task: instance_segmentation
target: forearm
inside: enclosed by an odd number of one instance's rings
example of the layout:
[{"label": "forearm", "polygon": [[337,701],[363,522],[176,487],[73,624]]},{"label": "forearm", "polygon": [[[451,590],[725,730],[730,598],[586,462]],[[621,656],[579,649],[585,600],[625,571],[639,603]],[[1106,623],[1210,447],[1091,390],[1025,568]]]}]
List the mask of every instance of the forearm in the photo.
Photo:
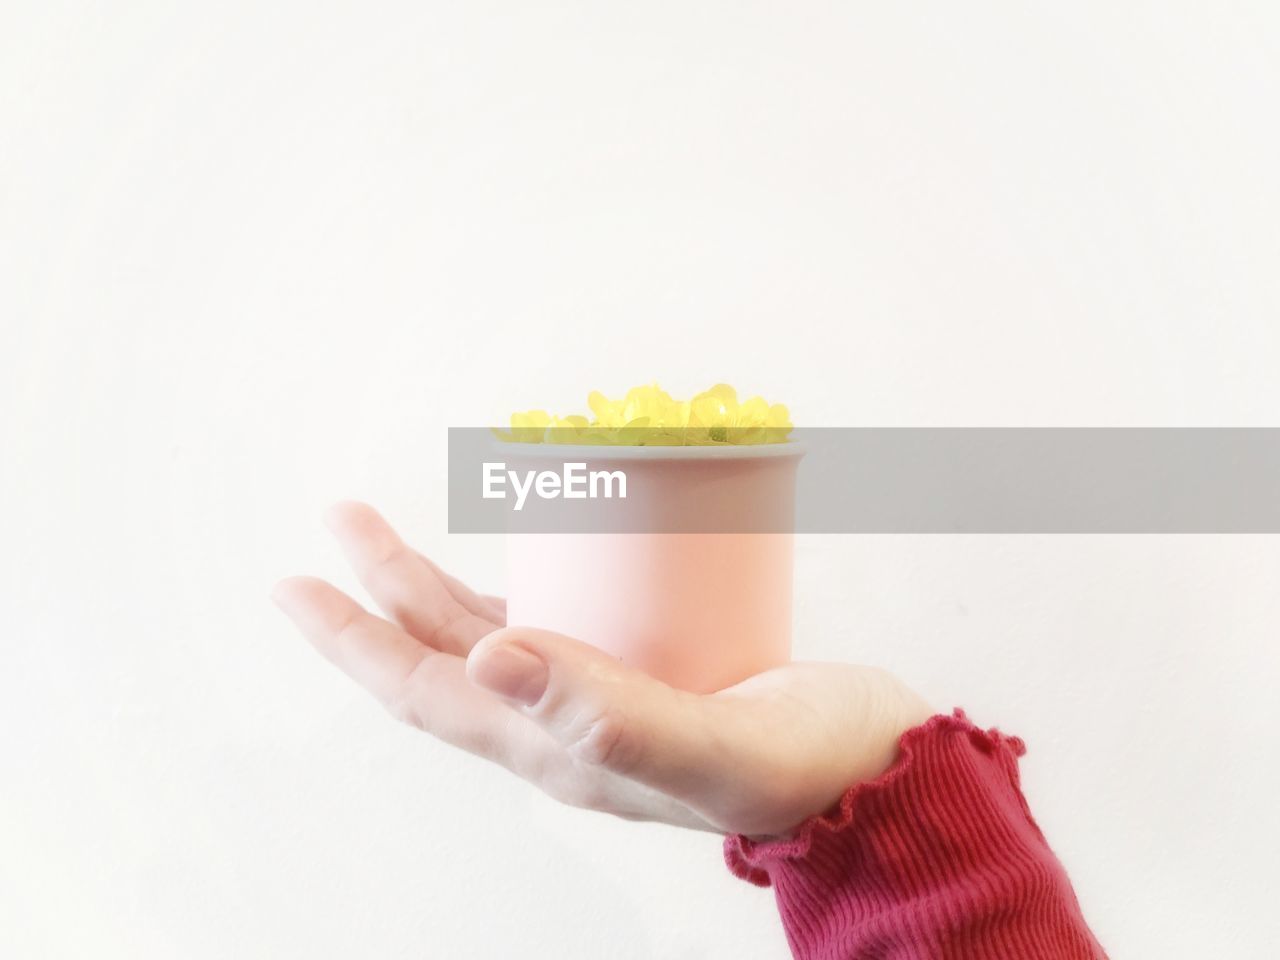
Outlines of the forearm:
[{"label": "forearm", "polygon": [[897,763],[878,780],[849,789],[833,812],[807,821],[793,840],[757,843],[739,835],[727,838],[725,859],[735,874],[756,884],[773,886],[792,951],[803,960],[862,957],[1032,960],[1106,957],[1084,921],[1066,875],[1031,816],[1019,788],[1017,761],[1024,749],[1020,740],[977,729],[958,710],[954,716],[938,716],[902,735]]}]

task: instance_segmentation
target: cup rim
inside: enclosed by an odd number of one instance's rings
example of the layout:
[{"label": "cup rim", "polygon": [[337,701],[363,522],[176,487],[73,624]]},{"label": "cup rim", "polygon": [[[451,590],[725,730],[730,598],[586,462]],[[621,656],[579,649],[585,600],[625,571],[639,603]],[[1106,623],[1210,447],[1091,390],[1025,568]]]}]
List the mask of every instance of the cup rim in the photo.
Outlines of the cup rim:
[{"label": "cup rim", "polygon": [[788,440],[780,443],[756,444],[710,444],[675,446],[651,445],[531,443],[502,440],[494,436],[490,442],[490,447],[517,456],[561,461],[566,459],[671,461],[700,460],[742,460],[802,457],[806,451],[804,442]]}]

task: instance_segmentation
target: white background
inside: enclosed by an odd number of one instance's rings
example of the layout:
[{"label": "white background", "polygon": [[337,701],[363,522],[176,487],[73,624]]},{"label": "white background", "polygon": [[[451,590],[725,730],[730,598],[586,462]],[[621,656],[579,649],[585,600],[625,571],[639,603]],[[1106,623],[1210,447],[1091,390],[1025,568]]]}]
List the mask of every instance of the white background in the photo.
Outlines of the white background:
[{"label": "white background", "polygon": [[[502,590],[501,541],[445,534],[444,426],[486,424],[519,407],[581,408],[587,392],[655,380],[682,394],[725,380],[785,402],[805,425],[1280,425],[1280,8],[1273,3],[891,4],[849,3],[110,3],[0,2],[0,393],[3,442],[0,673],[0,950],[5,957],[340,957],[775,958],[787,952],[770,896],[727,875],[716,839],[563,810],[500,773],[397,725],[306,647],[266,599],[277,576],[312,571],[352,586],[318,520],[328,501],[353,495],[378,503],[416,544],[483,590]],[[1280,537],[813,537],[799,545],[797,656],[887,664],[929,697],[1027,738],[1026,791],[1099,936],[1116,957],[1270,957],[1280,936],[1276,909]]]}]

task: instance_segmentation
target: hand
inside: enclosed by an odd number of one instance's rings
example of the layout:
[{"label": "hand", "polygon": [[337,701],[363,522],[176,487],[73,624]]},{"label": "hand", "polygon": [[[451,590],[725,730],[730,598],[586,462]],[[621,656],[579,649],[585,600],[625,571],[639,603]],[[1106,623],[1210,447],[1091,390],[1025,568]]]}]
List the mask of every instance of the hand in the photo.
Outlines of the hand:
[{"label": "hand", "polygon": [[673,689],[577,640],[529,627],[506,627],[503,601],[477,595],[408,547],[371,507],[347,502],[331,509],[328,521],[359,578],[389,619],[378,618],[326,582],[302,576],[281,581],[272,595],[314,647],[383,703],[393,716],[464,750],[501,764],[562,802],[626,817],[757,837],[785,835],[811,815],[827,811],[850,785],[877,777],[894,761],[898,736],[931,716],[931,708],[889,674],[877,669],[838,664],[796,663],[772,670],[712,695],[696,695]]}]

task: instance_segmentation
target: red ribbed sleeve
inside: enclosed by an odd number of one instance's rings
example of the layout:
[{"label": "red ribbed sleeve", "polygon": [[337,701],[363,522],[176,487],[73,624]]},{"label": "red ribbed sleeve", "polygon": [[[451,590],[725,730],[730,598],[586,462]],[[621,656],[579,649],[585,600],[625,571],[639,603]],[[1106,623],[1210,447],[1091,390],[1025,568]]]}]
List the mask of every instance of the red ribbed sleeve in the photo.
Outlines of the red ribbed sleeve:
[{"label": "red ribbed sleeve", "polygon": [[1019,786],[1017,759],[1026,751],[1020,739],[976,728],[959,709],[951,716],[939,715],[902,735],[895,765],[877,780],[850,788],[833,812],[807,820],[793,840],[759,842],[735,835],[725,839],[725,860],[734,874],[759,885],[772,885],[792,951],[801,960],[872,958],[879,960],[1073,960],[1106,956],[1086,925],[1066,875],[1031,816]]}]

